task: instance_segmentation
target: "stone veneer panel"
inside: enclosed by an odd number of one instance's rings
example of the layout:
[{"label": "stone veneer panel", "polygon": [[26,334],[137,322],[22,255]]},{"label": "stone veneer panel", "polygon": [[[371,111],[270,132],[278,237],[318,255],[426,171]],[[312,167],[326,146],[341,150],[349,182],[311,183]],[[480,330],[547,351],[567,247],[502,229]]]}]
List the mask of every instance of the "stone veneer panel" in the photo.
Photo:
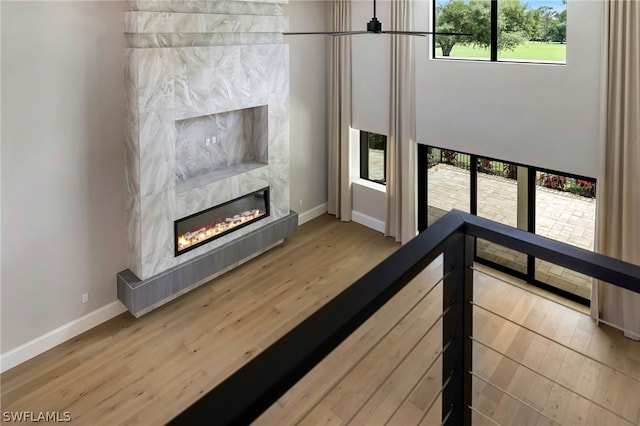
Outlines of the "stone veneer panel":
[{"label": "stone veneer panel", "polygon": [[138,48],[167,47],[191,47],[202,46],[225,45],[262,44],[279,44],[283,42],[283,36],[279,33],[210,33],[200,34],[196,33],[192,34],[164,34],[153,33],[149,34],[125,34],[129,46]]},{"label": "stone veneer panel", "polygon": [[[288,28],[288,19],[282,15],[282,2],[192,1],[131,1],[132,11],[125,14],[125,27],[131,48],[127,49],[125,65],[127,110],[126,147],[126,171],[130,272],[142,281],[181,265],[259,229],[290,214],[289,179],[288,46],[281,44],[281,32]],[[266,164],[250,164],[236,173],[209,180],[203,175],[185,185],[176,185],[176,150],[177,138],[176,121],[247,109],[261,106],[266,122],[268,147]],[[270,187],[271,216],[177,257],[174,252],[173,221],[267,186]],[[270,41],[265,44],[231,44],[257,41]],[[148,47],[138,47],[144,42]]]},{"label": "stone veneer panel", "polygon": [[282,16],[241,15],[219,14],[150,12],[134,11],[125,13],[125,33],[234,33],[238,32],[247,33],[271,33],[287,31],[288,26],[288,17]]},{"label": "stone veneer panel", "polygon": [[[227,171],[231,169],[241,172],[249,171],[240,166],[250,163],[256,167],[268,165],[268,135],[266,107],[253,108],[182,120],[176,122],[177,137],[176,142],[176,183],[182,187],[200,186],[197,182],[208,183],[207,176],[213,176],[209,181],[228,176]],[[214,139],[216,143],[201,144],[207,138]]]},{"label": "stone veneer panel", "polygon": [[262,15],[283,15],[282,4],[288,3],[288,0],[253,0],[249,2],[238,0],[128,0],[131,11],[177,12],[186,13],[211,13],[232,14],[243,15],[241,14]]}]

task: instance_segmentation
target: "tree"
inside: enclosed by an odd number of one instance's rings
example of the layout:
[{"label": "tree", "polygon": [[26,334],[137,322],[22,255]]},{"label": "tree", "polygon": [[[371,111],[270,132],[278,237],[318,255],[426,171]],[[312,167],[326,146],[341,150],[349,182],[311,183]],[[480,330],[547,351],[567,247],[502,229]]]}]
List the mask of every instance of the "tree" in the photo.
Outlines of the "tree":
[{"label": "tree", "polygon": [[[445,32],[451,32],[470,33],[468,7],[463,0],[453,0],[443,4],[438,5],[436,9],[436,22],[437,24],[436,31]],[[436,41],[442,50],[444,56],[449,56],[452,49],[455,44],[462,41],[460,37],[450,36],[437,36]]]},{"label": "tree", "polygon": [[[566,43],[566,20],[567,14],[566,9],[558,12],[549,6],[543,6],[531,11],[531,13],[537,23],[537,30],[531,39],[546,42],[550,42]],[[566,6],[566,0],[562,1]]]},{"label": "tree", "polygon": [[549,6],[543,6],[536,9],[539,16],[540,29],[539,40],[544,42],[548,42],[550,38],[551,34],[552,28],[556,19],[557,12],[553,8]]},{"label": "tree", "polygon": [[550,31],[550,41],[557,42],[563,44],[566,42],[566,22],[554,22],[554,23]]},{"label": "tree", "polygon": [[527,13],[527,5],[522,3],[518,0],[500,0],[499,5],[499,20],[501,15],[504,21],[503,26],[503,30],[507,32],[526,32],[530,24],[531,17]]},{"label": "tree", "polygon": [[528,34],[528,40],[535,41],[539,41],[541,32],[541,17],[539,11],[536,9],[528,9],[527,14],[529,25],[527,32]]},{"label": "tree", "polygon": [[[490,11],[491,3],[486,0],[451,0],[446,3],[438,5],[436,9],[436,31],[471,33],[471,37],[437,36],[435,41],[442,50],[444,56],[449,56],[452,49],[455,44],[471,45],[486,48],[491,45]],[[500,35],[498,39],[498,50],[511,49],[527,40],[528,28],[532,19],[526,12],[526,5],[521,4],[519,0],[503,0],[503,6],[498,9],[498,30]]]},{"label": "tree", "polygon": [[503,19],[502,27],[498,29],[501,33],[516,34],[521,38],[523,42],[534,39],[538,35],[539,29],[539,19],[538,15],[534,10],[530,9],[526,3],[521,3],[520,0],[499,0],[499,20]]},{"label": "tree", "polygon": [[551,41],[560,43],[564,44],[566,41],[566,9],[556,14],[556,18],[552,25],[552,27],[550,30],[550,35]]}]

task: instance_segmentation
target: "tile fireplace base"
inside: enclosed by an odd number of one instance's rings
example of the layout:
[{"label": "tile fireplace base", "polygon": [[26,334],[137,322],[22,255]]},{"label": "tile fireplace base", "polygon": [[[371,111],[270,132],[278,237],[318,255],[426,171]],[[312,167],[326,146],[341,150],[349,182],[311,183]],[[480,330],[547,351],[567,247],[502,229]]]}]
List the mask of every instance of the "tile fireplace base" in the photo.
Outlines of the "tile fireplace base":
[{"label": "tile fireplace base", "polygon": [[118,298],[134,316],[138,317],[162,305],[184,293],[247,261],[277,245],[286,237],[294,232],[298,225],[298,214],[292,210],[288,215],[225,244],[217,247],[204,254],[145,280],[140,280],[134,273],[127,269],[117,274],[117,294]]}]

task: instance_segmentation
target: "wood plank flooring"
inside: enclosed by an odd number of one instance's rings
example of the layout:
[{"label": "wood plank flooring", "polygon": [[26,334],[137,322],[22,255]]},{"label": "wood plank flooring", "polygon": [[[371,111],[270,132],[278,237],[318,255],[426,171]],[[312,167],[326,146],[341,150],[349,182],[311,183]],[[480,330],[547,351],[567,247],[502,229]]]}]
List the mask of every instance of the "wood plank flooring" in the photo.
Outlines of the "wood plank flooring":
[{"label": "wood plank flooring", "polygon": [[398,243],[356,223],[343,223],[328,214],[305,224],[281,245],[207,284],[138,319],[125,313],[1,375],[2,411],[70,411],[74,425],[152,425],[165,423],[317,309],[398,248]]},{"label": "wood plank flooring", "polygon": [[[343,223],[327,215],[308,223],[282,245],[138,320],[126,313],[2,375],[2,410],[70,411],[75,425],[162,425],[399,247],[390,239],[354,223]],[[619,332],[597,325],[582,313],[571,310],[503,282],[504,275],[486,270],[500,279],[476,270],[474,308],[474,407],[483,414],[473,414],[474,425],[557,424],[640,425],[640,343],[623,338]],[[440,424],[442,415],[438,393],[441,386],[441,324],[437,319],[442,310],[441,261],[436,260],[257,420],[257,425],[330,424],[374,425]]]},{"label": "wood plank flooring", "polygon": [[[599,327],[573,304],[573,310],[506,283],[481,271],[475,271],[474,324],[473,407],[479,411],[473,415],[473,424],[486,425],[557,424],[566,425],[640,425],[640,343],[625,339],[619,332],[608,327]],[[439,353],[441,349],[441,283],[425,296],[442,275],[441,262],[437,260],[415,279],[258,419],[257,425],[291,424],[310,425],[322,424],[389,425],[441,424],[442,415],[439,397],[442,381]],[[503,275],[487,269],[500,279]]]},{"label": "wood plank flooring", "polygon": [[[434,320],[442,311],[442,292],[440,286],[429,292],[437,280],[436,276],[441,273],[441,261],[436,261],[417,277],[333,352],[257,420],[257,425],[324,424],[382,424],[386,421],[397,424],[419,424],[433,396],[432,389],[440,386],[441,372],[437,356],[441,348],[441,327],[439,322],[426,334]],[[430,411],[433,417],[422,419],[431,424],[440,415],[439,406]],[[421,368],[435,362],[435,367],[423,377]]]}]

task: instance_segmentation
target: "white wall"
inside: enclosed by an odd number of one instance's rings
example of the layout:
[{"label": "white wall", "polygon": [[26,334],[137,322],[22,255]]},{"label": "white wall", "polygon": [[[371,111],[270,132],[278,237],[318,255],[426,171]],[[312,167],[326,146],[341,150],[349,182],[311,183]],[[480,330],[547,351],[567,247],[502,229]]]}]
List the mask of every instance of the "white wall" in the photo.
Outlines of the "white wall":
[{"label": "white wall", "polygon": [[[591,177],[597,177],[599,125],[602,2],[597,0],[567,0],[568,26],[567,65],[559,65],[486,62],[430,59],[430,38],[415,37],[416,67],[416,117],[418,142]],[[352,127],[388,135],[390,56],[389,35],[362,35],[353,37],[353,86]],[[363,29],[372,16],[371,1],[354,0],[352,4],[352,29]],[[429,12],[431,0],[416,0],[414,30],[427,30],[431,28]],[[355,191],[354,202],[360,213],[376,217],[378,208],[368,191]],[[378,1],[377,13],[385,29],[390,29],[390,1]]]},{"label": "white wall", "polygon": [[[327,192],[327,102],[326,66],[327,37],[320,35],[285,36],[285,41],[290,45],[290,150],[291,208],[301,214],[322,205],[316,212],[321,213],[326,212]],[[327,27],[327,1],[290,0],[284,12],[290,16],[290,31],[324,31]]]},{"label": "white wall", "polygon": [[[598,151],[602,5],[600,1],[586,0],[568,0],[568,26],[567,65],[499,63],[429,59],[429,38],[415,38],[416,62],[417,138],[419,142],[597,178],[597,159]],[[389,37],[382,35],[353,36],[353,127],[388,134],[389,62]],[[352,21],[357,29],[363,28],[372,16],[371,3],[357,0],[353,2]],[[430,29],[429,14],[430,1],[416,0],[414,29]],[[389,1],[378,2],[378,16],[386,29],[390,29]]]},{"label": "white wall", "polygon": [[[352,128],[388,135],[389,121],[390,66],[389,60],[390,52],[390,38],[385,35],[366,35],[352,36]],[[359,164],[357,160],[354,165],[358,172],[352,187],[353,220],[383,233],[386,219],[386,198],[383,186],[359,179]],[[366,25],[373,16],[372,0],[352,0],[352,11],[351,22],[353,30],[366,30]],[[390,29],[390,1],[380,0],[377,4],[376,17],[383,23],[383,29]],[[359,154],[359,137],[357,133],[351,136],[356,158]]]},{"label": "white wall", "polygon": [[384,187],[379,184],[363,180],[358,180],[352,185],[353,195],[352,219],[356,222],[383,233],[386,221],[386,197]]},{"label": "white wall", "polygon": [[[126,267],[126,226],[124,202],[123,81],[123,56],[124,38],[122,31],[124,2],[12,2],[2,1],[2,173],[1,186],[2,208],[2,288],[1,337],[3,354],[26,342],[85,315],[116,300],[115,274]],[[81,304],[82,293],[89,293],[89,303]]]},{"label": "white wall", "polygon": [[[390,67],[390,37],[386,35],[374,35],[367,34],[352,36],[352,128],[388,135],[389,123]],[[352,30],[366,30],[366,25],[373,17],[372,0],[352,0]],[[377,4],[377,19],[383,23],[383,29],[390,29],[390,2],[386,0],[379,0]]]},{"label": "white wall", "polygon": [[[600,1],[586,0],[569,0],[567,6],[567,65],[555,65],[429,60],[427,39],[416,40],[417,138],[420,143],[430,144],[551,169],[593,177],[597,176],[598,155],[602,5]],[[416,22],[428,22],[429,1],[417,1],[416,6]]]},{"label": "white wall", "polygon": [[[123,12],[128,8],[124,2],[109,1],[83,2],[3,2],[1,6],[2,74],[2,133],[1,178],[2,229],[1,350],[4,370],[10,364],[21,361],[80,331],[89,316],[94,323],[107,319],[122,309],[116,298],[116,274],[127,267],[123,119],[124,115]],[[316,207],[326,206],[326,37],[290,37],[291,175],[291,207],[301,213]],[[287,6],[292,30],[325,29],[326,3],[322,1],[293,1]],[[82,305],[80,296],[89,292],[89,302]]]}]

